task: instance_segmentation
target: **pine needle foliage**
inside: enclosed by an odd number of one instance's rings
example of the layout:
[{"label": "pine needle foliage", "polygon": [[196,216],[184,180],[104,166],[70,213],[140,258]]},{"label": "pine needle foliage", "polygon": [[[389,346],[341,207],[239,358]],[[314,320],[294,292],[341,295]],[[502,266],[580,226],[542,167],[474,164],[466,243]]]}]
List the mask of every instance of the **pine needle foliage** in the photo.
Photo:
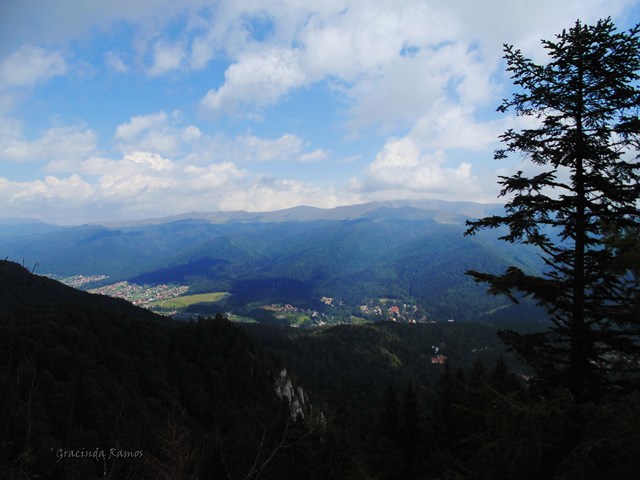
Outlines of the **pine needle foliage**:
[{"label": "pine needle foliage", "polygon": [[638,161],[640,146],[640,93],[638,86],[640,67],[640,25],[621,33],[609,18],[588,26],[577,21],[573,27],[556,36],[554,41],[542,40],[550,61],[544,65],[537,64],[512,46],[505,46],[505,60],[517,92],[501,103],[498,112],[512,111],[528,120],[530,127],[519,130],[510,129],[500,136],[503,146],[494,153],[498,161],[518,153],[531,163],[527,170],[500,177],[501,197],[506,198],[505,213],[468,223],[467,235],[485,228],[507,227],[503,240],[534,245],[539,249],[547,268],[543,275],[531,275],[513,266],[500,275],[472,271],[466,272],[477,281],[487,283],[491,294],[505,294],[516,301],[519,295],[531,297],[547,310],[553,324],[546,333],[531,335],[502,332],[502,339],[531,364],[542,383],[566,386],[579,401],[599,395],[620,378],[618,366],[622,357],[627,358],[627,374],[637,374],[640,363],[640,320],[628,290],[630,271],[620,267],[618,255],[620,249],[610,248],[608,239],[638,228],[640,221],[640,165]]}]

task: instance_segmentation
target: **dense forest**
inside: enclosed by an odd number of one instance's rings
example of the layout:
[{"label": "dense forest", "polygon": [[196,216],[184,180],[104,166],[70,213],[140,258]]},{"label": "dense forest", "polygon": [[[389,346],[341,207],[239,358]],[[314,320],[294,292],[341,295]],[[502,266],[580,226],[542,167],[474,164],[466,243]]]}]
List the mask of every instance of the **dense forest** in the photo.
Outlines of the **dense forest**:
[{"label": "dense forest", "polygon": [[220,317],[192,322],[171,322],[133,307],[122,310],[122,302],[77,291],[4,261],[0,276],[3,297],[23,300],[2,302],[0,426],[2,437],[0,479],[42,478],[266,478],[553,478],[618,478],[640,466],[635,451],[640,442],[640,396],[636,393],[611,393],[597,403],[578,404],[562,389],[540,396],[525,384],[529,369],[505,353],[492,324],[407,325],[386,323],[302,331],[255,325],[242,328]]},{"label": "dense forest", "polygon": [[120,301],[79,292],[44,277],[34,276],[19,265],[4,261],[0,273],[1,297],[21,300],[17,302],[4,301],[0,308],[0,349],[2,370],[0,388],[1,478],[195,478],[253,478],[286,460],[287,469],[295,476],[297,460],[288,458],[292,450],[282,448],[289,443],[308,447],[307,442],[317,441],[317,426],[304,404],[299,412],[289,408],[297,396],[276,386],[289,381],[283,364],[257,345],[240,329],[222,318],[176,324],[132,306],[124,311]]}]

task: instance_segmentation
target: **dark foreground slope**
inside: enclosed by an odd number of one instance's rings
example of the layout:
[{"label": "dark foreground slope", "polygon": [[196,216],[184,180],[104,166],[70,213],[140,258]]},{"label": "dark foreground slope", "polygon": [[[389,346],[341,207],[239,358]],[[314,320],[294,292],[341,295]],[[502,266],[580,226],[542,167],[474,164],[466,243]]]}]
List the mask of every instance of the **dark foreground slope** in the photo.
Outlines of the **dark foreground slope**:
[{"label": "dark foreground slope", "polygon": [[[363,326],[342,326],[306,332],[247,325],[248,333],[221,318],[183,324],[170,323],[136,308],[80,292],[34,276],[17,264],[0,263],[0,452],[0,479],[339,479],[522,479],[561,478],[602,479],[633,478],[640,469],[640,395],[636,392],[614,393],[589,404],[576,404],[565,390],[538,391],[528,386],[500,360],[501,349],[492,327],[480,324],[404,325],[387,323]],[[432,363],[443,353],[449,358],[446,364]]]},{"label": "dark foreground slope", "polygon": [[[254,344],[242,330],[222,319],[180,325],[170,324],[128,304],[79,292],[30,273],[18,265],[4,261],[0,268],[0,478],[90,479],[95,478],[254,478],[258,471],[274,479],[283,468],[295,475],[300,467],[296,448],[282,449],[282,445],[295,442],[313,453],[307,442],[315,441],[305,421],[295,421],[285,403],[276,393],[276,380],[281,378],[282,366]],[[307,411],[306,421],[312,423]]]},{"label": "dark foreground slope", "polygon": [[[328,418],[322,439],[335,446],[333,457],[341,473],[334,478],[363,479],[505,479],[626,479],[635,477],[640,468],[640,396],[637,391],[614,392],[588,404],[577,404],[566,390],[529,385],[524,376],[515,374],[500,357],[503,352],[492,326],[479,323],[432,325],[410,325],[385,322],[366,326],[343,325],[314,331],[293,331],[258,325],[244,326],[254,338],[283,357]],[[434,345],[448,357],[445,365],[434,363]],[[509,322],[500,326],[512,328],[518,324]]]},{"label": "dark foreground slope", "polygon": [[[284,360],[295,375],[302,380],[306,391],[314,397],[314,404],[329,412],[342,411],[358,429],[372,422],[388,388],[401,392],[410,382],[423,400],[425,409],[434,398],[437,384],[445,369],[444,359],[453,370],[460,368],[469,370],[477,360],[492,368],[503,356],[517,371],[526,372],[526,367],[505,351],[504,346],[497,337],[495,327],[481,322],[432,324],[404,324],[391,322],[360,325],[342,325],[314,330],[285,329],[258,324],[246,324],[242,327],[259,343],[268,348]],[[541,324],[512,325],[529,329],[541,328]]]},{"label": "dark foreground slope", "polygon": [[46,307],[62,306],[71,304],[76,306],[102,308],[107,311],[139,319],[153,319],[157,320],[161,318],[144,309],[138,308],[127,301],[102,295],[92,294],[72,288],[47,277],[31,274],[23,267],[16,263],[8,261],[0,261],[0,309],[7,311],[19,310],[27,315],[31,308],[40,309]]}]

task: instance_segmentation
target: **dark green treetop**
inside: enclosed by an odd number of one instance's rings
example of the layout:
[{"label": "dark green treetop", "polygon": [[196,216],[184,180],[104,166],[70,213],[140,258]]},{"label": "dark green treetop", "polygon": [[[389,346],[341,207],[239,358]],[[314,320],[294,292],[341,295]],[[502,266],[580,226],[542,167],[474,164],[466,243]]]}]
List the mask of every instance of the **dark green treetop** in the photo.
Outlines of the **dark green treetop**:
[{"label": "dark green treetop", "polygon": [[539,248],[547,267],[545,275],[533,276],[513,266],[500,275],[469,271],[476,281],[488,283],[491,294],[506,294],[515,300],[518,294],[532,297],[549,312],[553,323],[546,333],[521,336],[512,332],[502,332],[503,340],[535,367],[539,380],[567,387],[579,399],[595,395],[612,382],[612,371],[620,365],[619,358],[628,358],[628,369],[638,371],[640,320],[624,292],[629,273],[616,260],[618,249],[608,247],[607,237],[634,228],[640,223],[640,165],[637,160],[640,147],[639,91],[640,53],[639,25],[626,32],[619,32],[609,18],[588,26],[577,21],[574,27],[558,35],[555,41],[543,41],[550,62],[539,66],[512,46],[505,46],[506,68],[518,90],[497,109],[503,113],[513,109],[517,115],[531,117],[533,126],[517,131],[509,128],[501,137],[504,147],[496,151],[495,159],[503,159],[516,152],[533,163],[532,173],[518,172],[511,176],[500,176],[501,196],[506,197],[505,214],[468,222],[467,235],[484,228],[507,227],[508,232],[501,238],[510,242],[523,242]]}]

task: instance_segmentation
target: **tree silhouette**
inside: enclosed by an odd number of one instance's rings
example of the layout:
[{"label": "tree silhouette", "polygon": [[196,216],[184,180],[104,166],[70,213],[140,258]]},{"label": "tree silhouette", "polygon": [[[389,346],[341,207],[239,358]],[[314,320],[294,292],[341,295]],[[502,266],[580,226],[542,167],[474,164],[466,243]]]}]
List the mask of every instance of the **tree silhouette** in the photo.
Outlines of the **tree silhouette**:
[{"label": "tree silhouette", "polygon": [[497,109],[502,112],[513,109],[517,115],[528,117],[532,126],[519,131],[509,129],[500,137],[505,147],[496,151],[495,159],[503,159],[516,152],[529,159],[533,165],[529,174],[519,170],[514,176],[500,176],[501,195],[507,198],[504,215],[488,217],[469,223],[468,235],[480,229],[506,226],[509,230],[501,239],[534,245],[540,249],[547,268],[543,275],[531,275],[511,266],[502,276],[472,271],[468,272],[476,281],[488,283],[491,294],[506,294],[516,301],[518,294],[532,297],[549,312],[553,324],[547,332],[527,335],[503,332],[502,339],[531,364],[545,384],[557,384],[567,387],[577,399],[586,399],[602,391],[610,381],[616,357],[640,354],[638,316],[633,314],[625,287],[629,272],[611,268],[616,262],[617,249],[607,248],[607,236],[638,227],[640,216],[638,206],[640,197],[638,151],[640,147],[639,90],[640,50],[639,25],[626,32],[619,32],[609,18],[590,26],[577,21],[574,27],[558,35],[556,41],[542,41],[550,59],[547,65],[538,65],[511,46],[505,46],[505,58],[514,83],[519,90]]}]

